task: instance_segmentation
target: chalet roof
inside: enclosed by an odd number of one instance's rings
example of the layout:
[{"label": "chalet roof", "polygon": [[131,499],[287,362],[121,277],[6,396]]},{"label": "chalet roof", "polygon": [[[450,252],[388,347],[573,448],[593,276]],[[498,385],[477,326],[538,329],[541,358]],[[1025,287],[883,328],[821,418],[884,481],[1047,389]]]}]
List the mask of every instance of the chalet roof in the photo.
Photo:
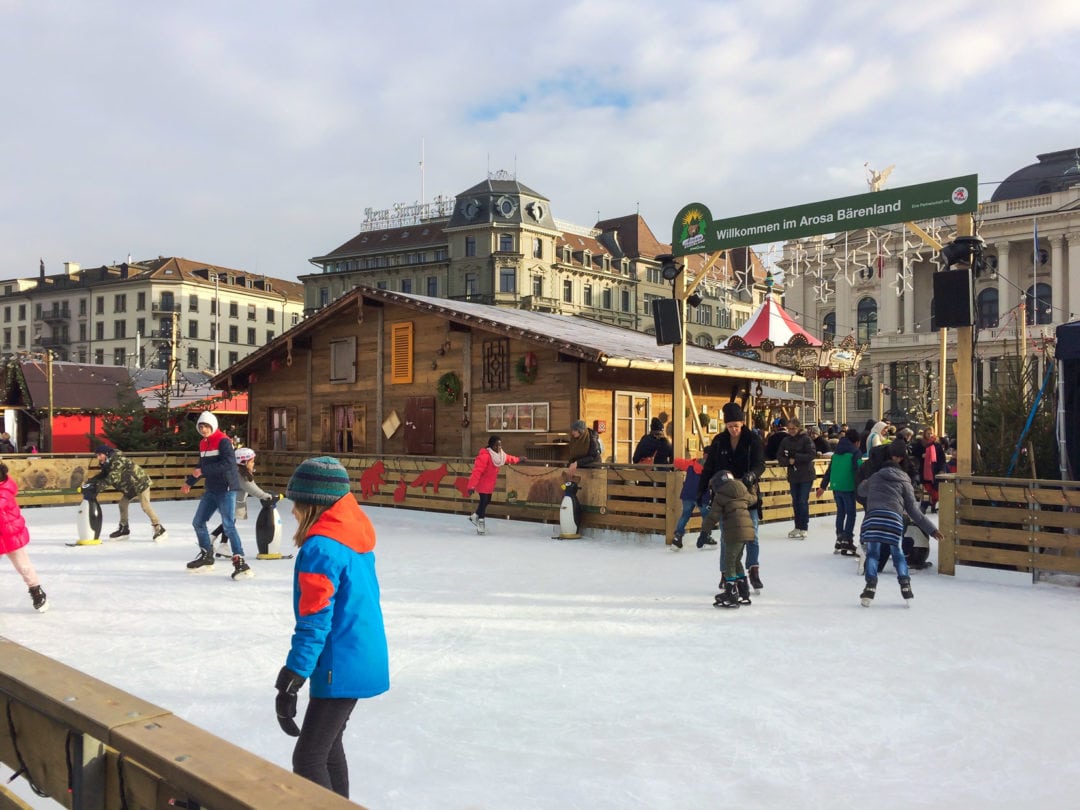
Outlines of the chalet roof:
[{"label": "chalet roof", "polygon": [[[52,408],[57,411],[61,410],[87,412],[115,409],[119,403],[119,394],[130,379],[130,371],[124,367],[53,361],[51,365],[52,387]],[[21,392],[12,391],[9,384],[7,393],[13,404],[40,409],[48,408],[50,403],[49,378],[45,362],[34,360],[21,360],[16,363],[18,372],[25,382],[27,398],[20,396]]]},{"label": "chalet roof", "polygon": [[[360,286],[212,379],[213,386],[234,390],[247,388],[247,373],[294,341],[339,318],[354,318],[365,299],[398,305],[406,308],[437,313],[449,321],[557,348],[563,354],[613,368],[635,368],[654,371],[673,371],[672,347],[657,345],[654,337],[632,330],[579,317],[538,312],[401,293]],[[702,347],[686,345],[686,372],[692,374],[780,381],[802,381],[802,377],[790,369]]]}]

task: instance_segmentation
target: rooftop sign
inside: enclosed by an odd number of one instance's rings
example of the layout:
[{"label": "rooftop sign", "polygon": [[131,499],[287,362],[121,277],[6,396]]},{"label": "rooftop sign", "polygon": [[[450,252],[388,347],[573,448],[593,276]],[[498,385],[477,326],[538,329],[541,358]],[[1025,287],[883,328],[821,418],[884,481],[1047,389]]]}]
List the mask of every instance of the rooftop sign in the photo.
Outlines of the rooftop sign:
[{"label": "rooftop sign", "polygon": [[700,203],[692,203],[683,207],[675,218],[672,237],[673,254],[677,256],[718,251],[727,248],[790,240],[809,236],[974,212],[977,208],[977,174],[841,198],[714,221],[707,207]]}]

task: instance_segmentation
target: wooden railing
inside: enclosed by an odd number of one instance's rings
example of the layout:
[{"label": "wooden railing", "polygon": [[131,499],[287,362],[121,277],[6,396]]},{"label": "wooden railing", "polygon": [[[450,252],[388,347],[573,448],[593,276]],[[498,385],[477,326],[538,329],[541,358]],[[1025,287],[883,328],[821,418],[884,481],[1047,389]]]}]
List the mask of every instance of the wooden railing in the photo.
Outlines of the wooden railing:
[{"label": "wooden railing", "polygon": [[[0,760],[33,785],[40,792],[64,807],[100,810],[182,807],[222,810],[292,810],[296,808],[357,808],[356,804],[190,724],[167,711],[0,636],[0,754]],[[0,790],[0,809],[27,807],[7,790]]]},{"label": "wooden railing", "polygon": [[943,574],[955,575],[957,565],[970,565],[1030,572],[1034,581],[1040,572],[1080,574],[1080,482],[1006,478],[946,476],[940,488],[939,527],[945,537],[939,544],[939,571]]},{"label": "wooden railing", "polygon": [[[472,460],[458,457],[343,455],[339,458],[350,472],[354,490],[361,504],[468,515],[475,506],[475,498],[468,498],[459,483],[470,475]],[[600,486],[603,492],[602,504],[586,505],[585,527],[671,537],[681,510],[680,491],[686,474],[669,468],[656,469],[635,465],[605,465],[581,472],[583,487]],[[80,501],[79,483],[97,473],[96,460],[80,455],[54,454],[8,457],[5,461],[20,484],[19,502],[24,506],[76,504]],[[145,469],[153,480],[152,499],[196,499],[202,492],[199,486],[186,496],[179,489],[196,460],[193,455],[155,454],[125,454]],[[307,452],[259,452],[255,479],[264,490],[283,492],[298,463],[319,453]],[[506,476],[500,474],[488,516],[557,523],[559,503],[507,503]],[[765,521],[792,520],[793,513],[783,469],[770,462],[761,481]],[[811,492],[810,515],[832,514],[835,508],[830,492],[819,500]],[[553,473],[564,466],[558,462],[525,462],[531,469],[550,468]],[[109,489],[98,496],[101,503],[113,503],[121,496]],[[827,458],[815,461],[819,480],[828,465]],[[697,531],[701,521],[695,514],[686,531]]]}]

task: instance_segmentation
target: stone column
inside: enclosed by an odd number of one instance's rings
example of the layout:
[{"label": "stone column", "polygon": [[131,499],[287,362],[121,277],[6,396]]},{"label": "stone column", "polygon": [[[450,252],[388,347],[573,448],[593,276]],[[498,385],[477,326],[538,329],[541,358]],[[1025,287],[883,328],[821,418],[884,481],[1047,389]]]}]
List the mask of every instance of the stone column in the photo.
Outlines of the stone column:
[{"label": "stone column", "polygon": [[1052,308],[1050,322],[1055,324],[1064,322],[1068,320],[1067,290],[1064,258],[1065,238],[1062,234],[1050,237],[1051,251],[1051,268]]},{"label": "stone column", "polygon": [[[1074,269],[1080,274],[1080,233],[1074,232],[1066,235],[1066,241],[1068,245],[1067,256],[1067,271],[1065,275],[1067,280],[1067,297],[1063,297],[1063,307],[1065,313],[1063,317],[1063,321],[1071,321],[1080,318],[1080,279],[1070,279]],[[1064,304],[1067,300],[1067,306]]]},{"label": "stone column", "polygon": [[1000,241],[994,243],[998,259],[998,302],[999,320],[1004,321],[1007,312],[1015,306],[1019,300],[1017,291],[1012,282],[1010,267],[1010,241]]}]

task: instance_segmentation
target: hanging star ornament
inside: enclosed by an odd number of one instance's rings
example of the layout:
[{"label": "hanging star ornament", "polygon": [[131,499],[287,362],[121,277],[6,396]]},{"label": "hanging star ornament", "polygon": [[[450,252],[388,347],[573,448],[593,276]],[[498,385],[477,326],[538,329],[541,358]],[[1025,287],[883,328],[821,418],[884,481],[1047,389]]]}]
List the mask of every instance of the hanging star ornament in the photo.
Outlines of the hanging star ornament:
[{"label": "hanging star ornament", "polygon": [[826,303],[835,290],[827,281],[823,280],[813,288],[819,303]]}]

